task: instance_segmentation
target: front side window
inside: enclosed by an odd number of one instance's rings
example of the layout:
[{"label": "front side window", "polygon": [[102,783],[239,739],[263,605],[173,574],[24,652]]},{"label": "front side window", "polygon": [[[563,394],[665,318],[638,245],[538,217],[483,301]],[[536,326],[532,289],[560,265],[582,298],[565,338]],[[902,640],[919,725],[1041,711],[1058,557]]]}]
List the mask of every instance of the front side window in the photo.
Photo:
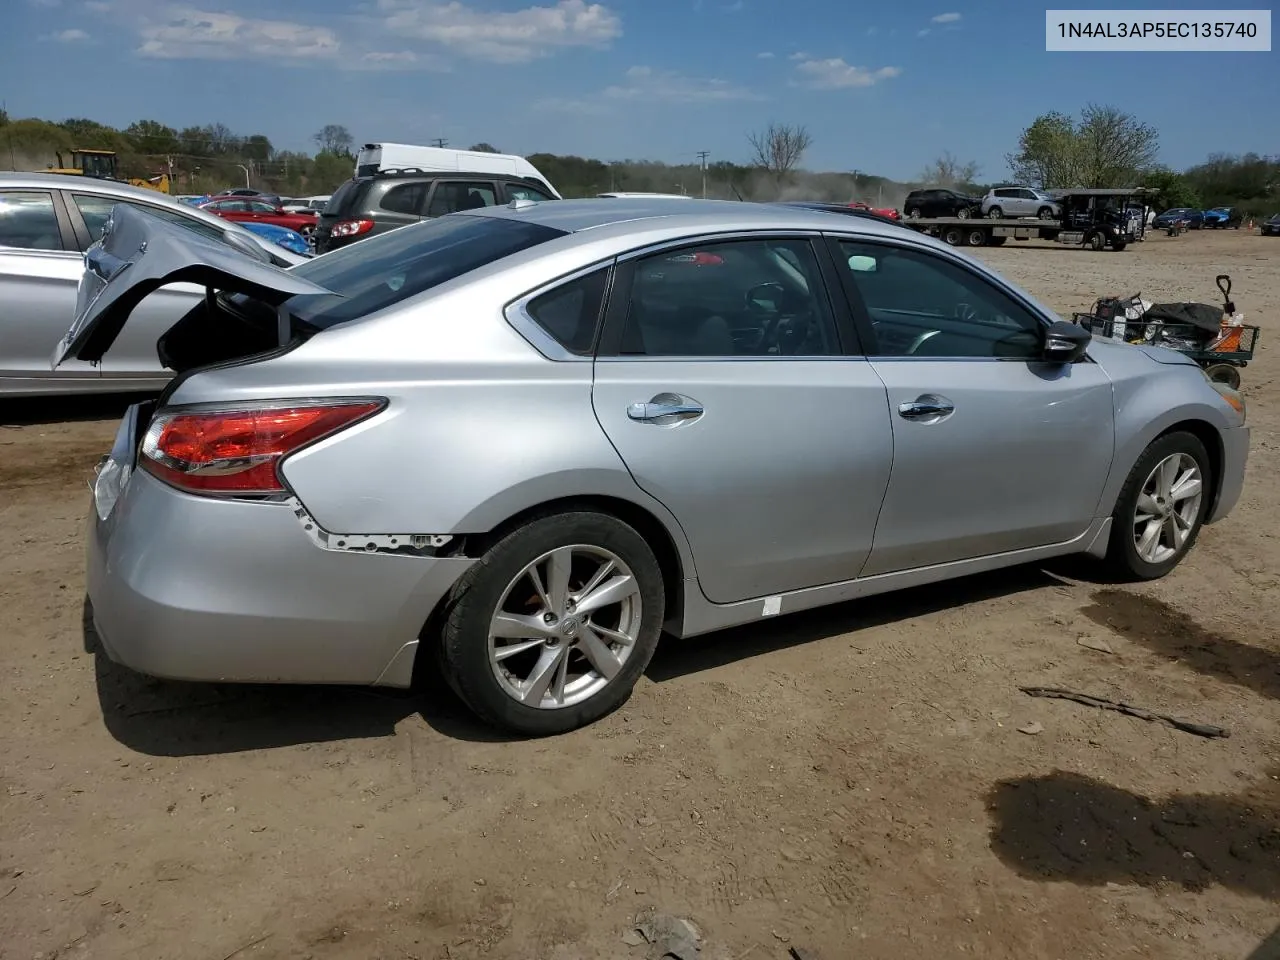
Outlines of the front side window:
[{"label": "front side window", "polygon": [[493,184],[485,182],[464,182],[442,181],[437,183],[428,210],[428,216],[438,217],[462,210],[466,210],[495,205],[496,201]]},{"label": "front side window", "polygon": [[0,191],[0,246],[29,249],[48,250],[60,250],[64,249],[52,195],[46,192],[28,191]]},{"label": "front side window", "polygon": [[530,200],[539,202],[548,201],[552,199],[551,197],[538,190],[531,187],[520,184],[507,183],[507,194],[511,199]]},{"label": "front side window", "polygon": [[840,240],[841,259],[847,264],[854,286],[867,311],[876,336],[874,356],[938,358],[1038,358],[1042,352],[1043,326],[1039,318],[995,285],[962,266],[935,254],[873,243]]},{"label": "front side window", "polygon": [[812,246],[808,240],[790,238],[720,242],[666,251],[637,261],[620,349],[621,355],[660,357],[794,357],[838,355],[839,349],[833,318]]}]

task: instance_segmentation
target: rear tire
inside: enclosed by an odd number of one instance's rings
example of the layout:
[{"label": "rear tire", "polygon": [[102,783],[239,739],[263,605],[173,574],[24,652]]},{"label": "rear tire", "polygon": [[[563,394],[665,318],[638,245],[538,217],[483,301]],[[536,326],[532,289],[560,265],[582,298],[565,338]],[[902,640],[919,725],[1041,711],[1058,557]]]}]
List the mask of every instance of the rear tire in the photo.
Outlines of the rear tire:
[{"label": "rear tire", "polygon": [[1053,211],[1051,207],[1043,206],[1037,212],[1037,219],[1046,220],[1053,219]]},{"label": "rear tire", "polygon": [[964,240],[964,232],[958,227],[953,226],[945,229],[942,234],[942,240],[949,245],[956,246],[961,244]]},{"label": "rear tire", "polygon": [[[1159,579],[1171,572],[1193,546],[1208,510],[1213,481],[1207,452],[1199,439],[1188,432],[1175,432],[1161,437],[1152,442],[1137,460],[1123,486],[1114,509],[1106,562],[1114,575],[1121,579],[1135,581]],[[1191,489],[1197,479],[1197,491],[1178,500],[1179,494]],[[1168,472],[1163,483],[1159,475],[1162,469]]]},{"label": "rear tire", "polygon": [[921,219],[921,210],[917,207],[912,207],[907,210],[906,215],[908,219]]},{"label": "rear tire", "polygon": [[988,211],[986,215],[988,219],[1001,219],[1003,216],[1002,208],[998,206],[992,206]]},{"label": "rear tire", "polygon": [[1207,375],[1212,381],[1225,384],[1235,391],[1239,389],[1241,381],[1239,370],[1236,366],[1226,363],[1216,363],[1207,367],[1205,371]]},{"label": "rear tire", "polygon": [[984,246],[987,242],[987,231],[981,228],[970,228],[965,233],[965,241],[968,246],[973,247],[979,247]]},{"label": "rear tire", "polygon": [[[610,515],[583,511],[543,517],[520,527],[494,544],[463,576],[447,598],[440,654],[450,685],[482,720],[516,734],[542,736],[571,731],[607,715],[627,700],[656,648],[665,614],[663,575],[651,547],[635,529]],[[600,584],[625,597],[583,612],[589,596],[603,597]],[[564,562],[562,589],[556,591],[554,564]],[[588,581],[602,569],[602,580],[593,589]]]}]

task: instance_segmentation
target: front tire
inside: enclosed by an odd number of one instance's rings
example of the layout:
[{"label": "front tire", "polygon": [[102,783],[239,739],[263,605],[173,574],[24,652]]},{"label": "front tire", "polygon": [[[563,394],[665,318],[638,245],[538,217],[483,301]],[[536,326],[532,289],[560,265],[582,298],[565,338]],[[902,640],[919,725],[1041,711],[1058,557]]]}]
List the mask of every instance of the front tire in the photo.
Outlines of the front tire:
[{"label": "front tire", "polygon": [[441,641],[442,663],[450,684],[469,707],[485,721],[516,734],[540,736],[568,732],[605,716],[627,700],[655,650],[665,614],[663,575],[652,549],[635,529],[612,516],[584,511],[543,517],[522,526],[495,543],[460,580],[449,597]]},{"label": "front tire", "polygon": [[907,218],[912,220],[921,218],[921,210],[917,207],[913,207],[908,209],[906,214]]},{"label": "front tire", "polygon": [[968,207],[961,207],[956,212],[956,216],[961,219],[969,219],[972,215],[972,210]]},{"label": "front tire", "polygon": [[1174,569],[1194,544],[1209,506],[1212,480],[1207,452],[1199,439],[1188,432],[1175,432],[1159,438],[1147,447],[1133,467],[1122,489],[1113,512],[1107,563],[1115,574],[1125,580],[1153,580],[1164,576]]}]

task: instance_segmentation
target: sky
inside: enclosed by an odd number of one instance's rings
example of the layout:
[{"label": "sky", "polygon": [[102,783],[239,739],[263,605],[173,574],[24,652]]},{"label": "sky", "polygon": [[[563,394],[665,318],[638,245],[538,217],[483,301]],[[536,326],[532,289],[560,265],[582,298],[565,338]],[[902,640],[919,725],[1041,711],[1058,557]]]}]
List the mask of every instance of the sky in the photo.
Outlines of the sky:
[{"label": "sky", "polygon": [[[857,171],[910,180],[943,152],[980,165],[980,178],[1000,180],[1021,131],[1038,115],[1054,109],[1074,115],[1089,101],[1117,106],[1160,130],[1162,163],[1184,169],[1214,152],[1280,154],[1280,53],[1046,53],[1044,5],[1008,0],[559,0],[0,0],[0,94],[11,117],[87,117],[119,127],[150,118],[176,128],[221,121],[239,134],[265,133],[277,148],[314,150],[311,137],[323,124],[344,124],[356,140],[425,143],[439,137],[460,148],[485,140],[505,152],[578,154],[606,160],[643,159],[692,163],[703,149],[715,160],[749,161],[747,133],[773,122],[805,125],[813,141],[802,165],[811,170]],[[1239,4],[1138,3],[1123,8],[1228,8]]]}]

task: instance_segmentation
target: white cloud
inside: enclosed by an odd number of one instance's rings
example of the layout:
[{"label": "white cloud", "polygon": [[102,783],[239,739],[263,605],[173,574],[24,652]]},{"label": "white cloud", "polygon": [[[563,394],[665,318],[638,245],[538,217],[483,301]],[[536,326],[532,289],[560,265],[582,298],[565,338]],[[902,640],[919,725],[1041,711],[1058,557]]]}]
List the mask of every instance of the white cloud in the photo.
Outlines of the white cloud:
[{"label": "white cloud", "polygon": [[376,71],[411,70],[429,70],[439,72],[449,72],[450,68],[443,59],[431,54],[424,54],[409,50],[389,51],[372,50],[364,53],[356,61],[344,61],[344,68],[353,70]]},{"label": "white cloud", "polygon": [[56,41],[63,43],[74,43],[87,41],[91,38],[86,31],[76,28],[71,28],[54,33],[50,38]]},{"label": "white cloud", "polygon": [[882,81],[894,78],[900,75],[902,71],[897,67],[887,66],[873,70],[848,64],[842,58],[832,58],[819,60],[811,59],[800,63],[796,69],[802,76],[806,85],[816,89],[838,89],[870,87]]},{"label": "white cloud", "polygon": [[762,98],[748,89],[725,80],[712,78],[706,79],[687,76],[674,71],[656,71],[647,66],[633,66],[626,72],[627,84],[607,87],[603,92],[603,96],[610,99],[641,100],[652,102],[685,103],[702,103],[753,100]]},{"label": "white cloud", "polygon": [[810,59],[810,55],[806,52],[793,52],[788,58],[790,61],[805,61]]},{"label": "white cloud", "polygon": [[918,31],[917,34],[918,37],[922,37],[926,36],[931,32],[929,28],[925,28]]},{"label": "white cloud", "polygon": [[250,19],[229,13],[216,13],[187,8],[172,8],[157,21],[147,21],[140,31],[142,40],[137,52],[146,57],[161,59],[274,59],[315,60],[335,57],[341,46],[334,32],[327,28],[286,21]]},{"label": "white cloud", "polygon": [[962,19],[962,15],[957,12],[947,12],[935,16],[931,18],[931,22],[937,24],[944,24],[957,22]]},{"label": "white cloud", "polygon": [[621,20],[611,9],[599,3],[587,3],[583,0],[561,0],[549,6],[532,6],[510,12],[490,12],[477,10],[456,1],[439,3],[428,0],[378,0],[378,8],[385,14],[384,27],[401,38],[409,37],[440,44],[464,56],[501,63],[520,63],[547,56],[559,49],[578,47],[603,48],[622,34]]},{"label": "white cloud", "polygon": [[599,100],[595,100],[575,98],[544,98],[536,101],[532,104],[533,110],[556,113],[564,113],[582,116],[600,116],[610,113],[608,106]]},{"label": "white cloud", "polygon": [[762,60],[773,59],[775,58],[775,54],[771,52],[765,51],[757,54],[757,58]]}]

